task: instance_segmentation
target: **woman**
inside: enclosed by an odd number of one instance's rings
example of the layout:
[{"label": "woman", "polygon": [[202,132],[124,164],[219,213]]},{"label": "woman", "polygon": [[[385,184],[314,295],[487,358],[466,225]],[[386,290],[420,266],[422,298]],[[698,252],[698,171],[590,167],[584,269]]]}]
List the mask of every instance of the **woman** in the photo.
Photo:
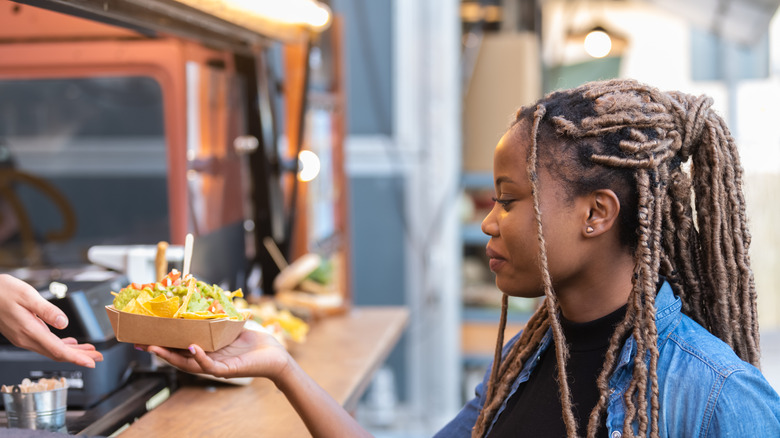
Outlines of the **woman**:
[{"label": "woman", "polygon": [[[521,110],[494,154],[495,205],[481,227],[491,237],[486,250],[504,301],[494,363],[473,398],[438,436],[673,436],[780,436],[780,399],[758,370],[759,345],[754,284],[748,254],[749,243],[741,171],[736,147],[722,119],[710,109],[711,100],[675,92],[665,93],[631,80],[613,80],[549,94],[535,105]],[[197,346],[190,346],[190,356],[152,346],[148,349],[184,370],[226,376],[252,375],[270,377],[298,410],[314,436],[351,436],[365,433],[302,372],[285,351],[257,335],[245,333],[229,348],[207,355]],[[502,348],[506,313],[506,296],[546,297],[523,330]]]}]

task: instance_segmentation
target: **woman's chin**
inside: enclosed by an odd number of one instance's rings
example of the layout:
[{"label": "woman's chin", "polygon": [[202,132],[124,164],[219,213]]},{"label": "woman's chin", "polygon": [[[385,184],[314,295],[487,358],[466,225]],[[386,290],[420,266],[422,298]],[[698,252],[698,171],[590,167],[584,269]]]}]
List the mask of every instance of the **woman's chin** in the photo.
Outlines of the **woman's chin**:
[{"label": "woman's chin", "polygon": [[497,276],[496,281],[496,287],[503,293],[511,297],[526,298],[536,298],[544,296],[544,292],[543,288],[537,287],[533,288],[519,287],[517,282],[502,281],[500,277]]}]

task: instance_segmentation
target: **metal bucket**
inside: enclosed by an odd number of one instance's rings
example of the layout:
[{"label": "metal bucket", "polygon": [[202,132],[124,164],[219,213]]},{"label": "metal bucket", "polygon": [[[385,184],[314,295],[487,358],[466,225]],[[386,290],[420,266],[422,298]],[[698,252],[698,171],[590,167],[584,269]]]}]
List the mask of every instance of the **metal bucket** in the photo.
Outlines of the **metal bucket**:
[{"label": "metal bucket", "polygon": [[18,387],[14,387],[14,391],[10,393],[2,393],[7,419],[8,428],[18,428],[44,430],[63,432],[67,431],[65,425],[67,406],[67,388],[63,388],[45,391],[25,393],[19,391]]}]

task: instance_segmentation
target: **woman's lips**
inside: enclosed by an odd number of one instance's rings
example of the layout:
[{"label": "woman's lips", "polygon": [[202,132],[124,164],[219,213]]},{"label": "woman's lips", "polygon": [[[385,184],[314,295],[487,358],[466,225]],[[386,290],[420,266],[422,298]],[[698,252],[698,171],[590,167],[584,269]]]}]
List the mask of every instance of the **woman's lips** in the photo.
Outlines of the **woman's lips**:
[{"label": "woman's lips", "polygon": [[491,258],[489,261],[489,267],[492,272],[497,272],[503,264],[507,262],[503,259],[497,259]]},{"label": "woman's lips", "polygon": [[489,267],[491,271],[496,272],[506,263],[506,259],[497,252],[489,247],[486,247],[486,254],[489,259]]}]

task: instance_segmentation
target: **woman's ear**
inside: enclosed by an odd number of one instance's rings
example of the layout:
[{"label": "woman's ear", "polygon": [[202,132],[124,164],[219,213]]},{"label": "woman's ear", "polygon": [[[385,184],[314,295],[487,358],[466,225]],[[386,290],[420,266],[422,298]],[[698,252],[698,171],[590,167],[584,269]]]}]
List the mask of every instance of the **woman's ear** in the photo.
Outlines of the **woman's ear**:
[{"label": "woman's ear", "polygon": [[612,190],[606,189],[594,190],[587,198],[588,202],[588,215],[583,225],[583,235],[586,237],[592,237],[600,235],[612,229],[617,221],[620,209],[620,202],[617,196]]}]

